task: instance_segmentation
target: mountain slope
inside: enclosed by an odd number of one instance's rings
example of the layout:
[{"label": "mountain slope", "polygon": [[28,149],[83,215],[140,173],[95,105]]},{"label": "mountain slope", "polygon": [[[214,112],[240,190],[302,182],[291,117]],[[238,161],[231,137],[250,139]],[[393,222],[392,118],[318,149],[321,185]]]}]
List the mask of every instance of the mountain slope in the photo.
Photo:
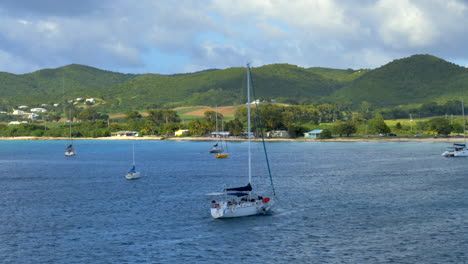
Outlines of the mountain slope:
[{"label": "mountain slope", "polygon": [[[245,103],[246,72],[244,68],[230,68],[223,70],[214,70],[182,75],[164,75],[148,74],[142,75],[117,85],[108,92],[120,96],[116,99],[122,108],[128,108],[135,104],[141,107],[147,107],[152,105],[159,106],[170,102],[177,106],[186,105],[229,105]],[[336,90],[342,87],[341,83],[333,80],[329,80],[319,75],[311,73],[300,67],[284,64],[274,64],[251,69],[256,95],[265,98],[277,98],[281,97],[298,99],[307,98],[317,99],[329,95]]]},{"label": "mountain slope", "polygon": [[356,103],[367,101],[377,106],[389,106],[402,105],[416,103],[423,103],[432,100],[441,100],[445,98],[453,98],[462,96],[464,92],[468,78],[468,70],[464,68],[430,55],[415,55],[410,57],[396,60],[381,67],[366,73],[352,82],[344,88],[334,93],[333,97],[341,99],[348,99]]},{"label": "mountain slope", "polygon": [[108,88],[125,81],[133,78],[137,75],[129,74],[124,74],[107,71],[87,66],[73,64],[55,69],[44,69],[32,73],[17,75],[6,73],[0,73],[0,85],[2,93],[1,98],[11,107],[20,104],[36,105],[40,103],[46,103],[61,102],[66,99],[70,99],[78,97],[106,97],[107,95],[101,92],[103,88]]},{"label": "mountain slope", "polygon": [[[118,112],[173,106],[204,105],[235,105],[245,103],[246,94],[246,70],[242,67],[223,69],[213,69],[192,73],[168,75],[154,74],[125,74],[107,71],[87,66],[73,64],[55,69],[46,69],[26,74],[18,75],[7,73],[0,73],[0,109],[11,109],[22,104],[36,106],[44,103],[48,104],[78,97],[94,97],[100,99],[99,112]],[[355,106],[366,100],[376,107],[385,107],[445,100],[464,96],[468,80],[468,70],[464,68],[430,55],[415,55],[410,57],[396,60],[374,70],[346,70],[322,68],[304,68],[288,64],[273,64],[252,68],[252,76],[254,83],[256,98],[269,98],[279,100],[314,102],[325,102],[352,101]]]}]

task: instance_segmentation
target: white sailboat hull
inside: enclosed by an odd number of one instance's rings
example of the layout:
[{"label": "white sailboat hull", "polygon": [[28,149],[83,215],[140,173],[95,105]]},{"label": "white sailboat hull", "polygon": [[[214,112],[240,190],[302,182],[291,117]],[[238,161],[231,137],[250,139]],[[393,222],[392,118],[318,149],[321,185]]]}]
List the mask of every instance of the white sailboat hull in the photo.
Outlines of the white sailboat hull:
[{"label": "white sailboat hull", "polygon": [[213,206],[211,209],[211,213],[212,217],[217,219],[220,218],[232,218],[250,216],[255,215],[266,214],[271,208],[273,204],[271,200],[266,203],[260,200],[254,202],[243,202],[235,204],[230,204],[229,206],[227,202],[222,202]]},{"label": "white sailboat hull", "polygon": [[224,148],[214,147],[210,149],[209,152],[210,153],[221,153],[225,150],[222,149]]},{"label": "white sailboat hull", "polygon": [[131,180],[140,178],[140,172],[137,172],[133,173],[127,173],[125,176],[125,177],[127,180]]},{"label": "white sailboat hull", "polygon": [[468,151],[467,149],[463,149],[463,150],[455,152],[454,155],[456,157],[468,157]]},{"label": "white sailboat hull", "polygon": [[442,153],[443,158],[444,157],[468,157],[468,150],[466,147],[462,148],[453,148],[453,147]]},{"label": "white sailboat hull", "polygon": [[76,154],[76,152],[74,151],[65,151],[64,155],[67,156],[75,156]]}]

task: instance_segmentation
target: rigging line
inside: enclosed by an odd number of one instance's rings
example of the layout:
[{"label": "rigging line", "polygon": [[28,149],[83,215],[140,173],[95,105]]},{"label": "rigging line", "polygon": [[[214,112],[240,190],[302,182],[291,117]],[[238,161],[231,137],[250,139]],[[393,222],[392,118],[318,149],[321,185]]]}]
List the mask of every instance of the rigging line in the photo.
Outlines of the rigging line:
[{"label": "rigging line", "polygon": [[[273,196],[277,197],[276,196],[275,188],[273,183],[268,154],[266,148],[263,131],[263,127],[260,116],[259,108],[259,104],[256,104],[255,110],[256,116],[256,124],[258,124],[258,127],[257,127],[260,131],[261,136],[262,140],[263,150],[264,148],[265,157],[267,165],[268,172],[273,193]],[[249,64],[248,67],[250,74],[250,79],[252,90],[252,94],[254,99],[256,98],[255,93],[254,83],[250,69],[250,68]]]}]

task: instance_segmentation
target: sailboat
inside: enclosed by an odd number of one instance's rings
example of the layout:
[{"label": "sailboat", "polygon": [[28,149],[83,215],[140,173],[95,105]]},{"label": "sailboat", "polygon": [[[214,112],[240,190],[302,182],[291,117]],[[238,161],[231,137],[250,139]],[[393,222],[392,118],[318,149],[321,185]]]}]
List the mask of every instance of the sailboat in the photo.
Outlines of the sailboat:
[{"label": "sailboat", "polygon": [[136,171],[135,158],[135,153],[134,144],[133,142],[132,149],[132,154],[133,160],[132,167],[127,173],[125,176],[125,177],[127,180],[131,180],[140,178],[140,172]]},{"label": "sailboat", "polygon": [[222,128],[223,134],[221,134],[222,140],[221,139],[222,152],[216,154],[215,157],[216,158],[220,159],[223,158],[228,158],[229,154],[228,153],[227,141],[226,143],[224,132],[224,122],[222,122]]},{"label": "sailboat", "polygon": [[[251,110],[250,101],[250,87],[251,83],[250,66],[248,63],[246,67],[247,75],[247,88],[248,122],[248,183],[246,186],[230,188],[225,188],[223,193],[214,193],[208,194],[209,196],[215,198],[211,200],[211,214],[213,218],[231,218],[264,214],[271,210],[274,201],[268,197],[264,197],[259,195],[253,195],[252,179],[251,144],[251,122],[250,114]],[[269,166],[268,157],[265,146],[264,140],[262,135],[262,141],[265,153],[266,162],[270,176],[270,181],[274,197],[275,194]]]},{"label": "sailboat", "polygon": [[[223,146],[219,146],[219,141],[217,141],[216,144],[212,145],[214,146],[210,148],[209,153],[221,153],[225,150],[221,147]],[[216,124],[215,126],[216,130],[215,135],[217,139],[219,137],[218,126],[218,118],[217,105],[216,107],[216,115],[215,121],[216,119]]]},{"label": "sailboat", "polygon": [[448,149],[444,152],[442,154],[443,157],[468,157],[468,150],[466,144],[466,129],[464,109],[464,103],[462,98],[462,106],[463,126],[463,133],[464,143],[454,143],[453,146],[446,148]]},{"label": "sailboat", "polygon": [[73,147],[73,141],[71,133],[71,125],[72,121],[71,112],[71,108],[70,111],[69,118],[70,116],[69,123],[69,143],[65,150],[64,155],[68,157],[75,156],[76,154],[76,152],[74,148]]}]

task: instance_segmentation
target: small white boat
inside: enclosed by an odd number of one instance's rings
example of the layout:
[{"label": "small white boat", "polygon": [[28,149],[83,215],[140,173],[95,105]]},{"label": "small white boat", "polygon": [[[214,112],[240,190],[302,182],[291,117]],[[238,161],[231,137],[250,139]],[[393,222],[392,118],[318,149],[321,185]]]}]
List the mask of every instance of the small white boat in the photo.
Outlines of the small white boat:
[{"label": "small white boat", "polygon": [[68,145],[64,153],[65,156],[74,156],[76,155],[76,151],[74,149],[72,144],[71,144],[69,145]]},{"label": "small white boat", "polygon": [[140,172],[138,172],[137,173],[136,168],[134,164],[133,166],[129,172],[125,175],[125,177],[127,180],[131,180],[140,178]]},{"label": "small white boat", "polygon": [[217,142],[211,149],[210,147],[209,153],[222,153],[224,151],[222,147],[219,147],[219,145]]},{"label": "small white boat", "polygon": [[134,144],[133,142],[132,149],[133,155],[132,153],[133,159],[133,163],[132,167],[127,173],[125,176],[126,179],[128,180],[132,180],[140,178],[141,175],[140,172],[136,171],[135,159],[135,155]]},{"label": "small white boat", "polygon": [[454,143],[452,147],[448,147],[446,151],[442,153],[442,156],[445,157],[468,157],[468,150],[465,143]]},{"label": "small white boat", "polygon": [[[219,146],[219,142],[216,142],[216,144],[214,144],[212,148],[209,149],[209,153],[220,153],[224,152],[223,146]],[[214,132],[213,131],[218,139],[218,113],[217,106],[216,104],[215,113],[216,111],[215,120],[215,126],[216,132]]]}]

